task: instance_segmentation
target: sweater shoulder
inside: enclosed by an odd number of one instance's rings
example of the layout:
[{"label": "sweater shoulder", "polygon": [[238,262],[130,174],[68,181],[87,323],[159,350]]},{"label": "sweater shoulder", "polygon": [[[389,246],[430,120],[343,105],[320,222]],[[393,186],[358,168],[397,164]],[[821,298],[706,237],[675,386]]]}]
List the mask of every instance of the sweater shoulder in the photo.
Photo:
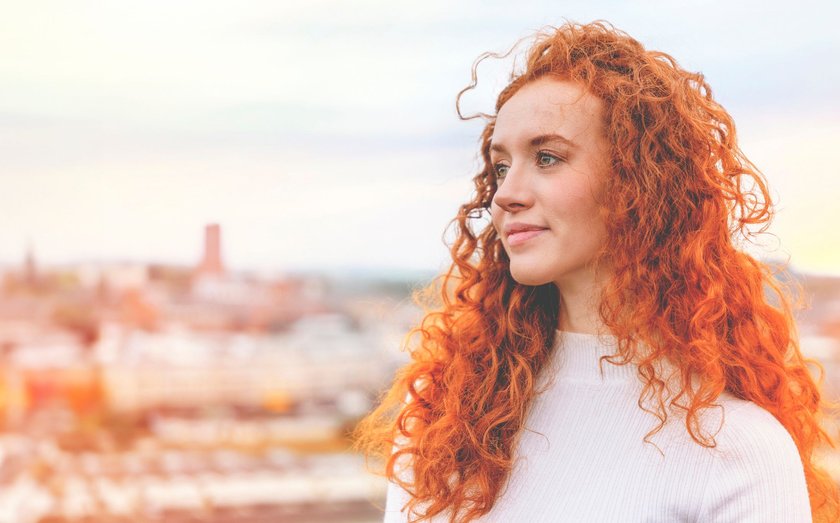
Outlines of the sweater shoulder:
[{"label": "sweater shoulder", "polygon": [[803,474],[803,468],[798,449],[791,435],[783,424],[769,411],[753,402],[735,397],[727,393],[719,402],[723,407],[722,428],[717,439],[719,454],[717,458],[721,463],[736,466],[775,469],[783,467],[794,473]]},{"label": "sweater shoulder", "polygon": [[758,451],[779,450],[794,450],[798,456],[798,451],[794,441],[787,429],[772,413],[751,401],[738,398],[729,393],[725,393],[718,399],[723,408],[722,414],[723,420],[719,443],[723,451],[745,454],[752,448]]},{"label": "sweater shoulder", "polygon": [[722,428],[716,438],[717,445],[714,449],[713,472],[706,487],[701,517],[701,521],[811,521],[810,505],[804,469],[797,446],[787,429],[769,411],[750,401],[743,400],[727,394],[718,401],[723,407],[723,421]]}]

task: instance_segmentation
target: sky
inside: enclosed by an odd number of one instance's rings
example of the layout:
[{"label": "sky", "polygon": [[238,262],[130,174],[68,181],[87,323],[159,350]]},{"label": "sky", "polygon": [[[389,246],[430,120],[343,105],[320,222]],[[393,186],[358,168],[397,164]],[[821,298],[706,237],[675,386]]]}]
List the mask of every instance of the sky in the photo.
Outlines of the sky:
[{"label": "sky", "polygon": [[[778,214],[757,255],[786,259],[801,271],[840,274],[840,44],[838,2],[612,1],[525,2],[428,0],[421,2],[310,0],[305,2],[200,0],[88,1],[4,1],[0,25],[0,264],[18,264],[29,247],[44,265],[94,261],[146,261],[195,264],[201,255],[204,224],[220,223],[225,264],[232,269],[270,271],[358,269],[377,271],[436,271],[448,264],[445,229],[471,191],[481,122],[458,120],[454,96],[469,83],[471,63],[484,51],[502,52],[543,26],[606,19],[650,47],[668,52],[685,68],[705,74],[714,95],[734,117],[742,149],[768,178]],[[510,69],[510,61],[486,61],[478,68],[479,88],[464,98],[464,112],[489,111]]]}]

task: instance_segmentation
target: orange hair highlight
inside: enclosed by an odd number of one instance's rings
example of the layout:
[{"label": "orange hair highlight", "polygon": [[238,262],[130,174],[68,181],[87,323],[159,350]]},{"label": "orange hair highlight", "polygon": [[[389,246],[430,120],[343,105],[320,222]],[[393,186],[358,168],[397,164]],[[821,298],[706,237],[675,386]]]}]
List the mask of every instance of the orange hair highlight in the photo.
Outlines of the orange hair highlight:
[{"label": "orange hair highlight", "polygon": [[[615,271],[602,294],[599,312],[605,325],[618,340],[620,364],[635,363],[644,388],[638,405],[660,420],[648,437],[665,426],[669,406],[686,411],[686,430],[699,445],[715,446],[714,439],[699,434],[699,412],[712,406],[724,390],[767,409],[785,426],[801,452],[815,522],[840,521],[840,493],[831,478],[814,460],[814,450],[819,444],[835,445],[821,425],[824,409],[837,406],[825,400],[807,365],[822,366],[801,354],[794,320],[791,290],[777,282],[772,267],[735,248],[738,235],[749,241],[751,225],[765,232],[773,213],[765,178],[738,148],[733,118],[716,102],[702,74],[685,71],[666,53],[645,49],[638,41],[602,20],[583,25],[569,22],[538,34],[527,55],[525,67],[498,96],[496,111],[524,85],[544,75],[579,82],[605,103],[605,128],[611,143],[611,170],[602,207],[608,231],[607,246],[597,254],[595,264],[609,261]],[[411,492],[412,521],[423,521],[450,510],[450,521],[471,521],[490,511],[512,469],[512,454],[534,395],[536,379],[548,358],[561,305],[555,285],[524,286],[511,279],[508,258],[491,223],[475,233],[472,220],[488,210],[497,186],[488,151],[495,118],[484,114],[488,121],[481,135],[482,170],[474,177],[475,193],[451,222],[457,225],[450,268],[413,299],[426,308],[422,321],[406,337],[407,346],[419,335],[409,363],[399,370],[379,405],[354,428],[355,447],[384,460],[384,476]],[[682,390],[668,398],[655,363],[663,359],[679,367]],[[414,482],[406,482],[396,475],[395,464],[403,456],[411,456]],[[656,409],[650,411],[641,403],[645,397],[655,399]],[[475,87],[475,69],[485,54],[473,65],[473,82],[458,95]]]}]

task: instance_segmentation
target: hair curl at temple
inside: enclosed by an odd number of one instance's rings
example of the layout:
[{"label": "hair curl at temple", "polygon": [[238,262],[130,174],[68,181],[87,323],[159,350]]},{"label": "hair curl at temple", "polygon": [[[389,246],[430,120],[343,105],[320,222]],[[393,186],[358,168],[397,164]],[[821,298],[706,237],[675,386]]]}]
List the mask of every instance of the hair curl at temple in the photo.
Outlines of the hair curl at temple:
[{"label": "hair curl at temple", "polygon": [[[669,54],[645,49],[639,42],[604,21],[582,25],[570,22],[537,34],[521,72],[515,72],[497,99],[495,112],[525,84],[545,76],[578,82],[603,101],[612,164],[603,207],[609,245],[597,255],[596,264],[608,257],[614,272],[602,295],[599,312],[606,327],[618,338],[619,357],[614,363],[635,362],[646,396],[659,423],[647,436],[661,429],[668,416],[668,405],[685,411],[686,430],[699,445],[714,446],[714,440],[699,433],[698,414],[710,407],[724,390],[767,409],[784,425],[797,445],[804,466],[814,521],[840,521],[840,498],[831,477],[815,462],[814,448],[835,443],[820,425],[825,408],[835,406],[824,399],[807,365],[823,370],[817,361],[803,358],[793,318],[793,293],[776,279],[773,268],[736,248],[737,240],[765,231],[773,213],[765,178],[738,148],[733,119],[715,99],[701,74],[684,71]],[[474,177],[475,192],[451,222],[458,228],[450,249],[453,262],[447,271],[413,298],[426,309],[422,321],[406,337],[406,345],[413,345],[410,362],[400,369],[378,406],[353,429],[355,447],[383,459],[385,476],[412,493],[413,521],[423,521],[449,510],[451,521],[470,521],[490,511],[512,469],[512,452],[535,394],[536,378],[550,354],[561,305],[555,285],[519,285],[510,275],[508,258],[491,223],[474,232],[475,219],[488,209],[497,186],[488,150],[495,118],[482,114],[488,120],[481,137],[482,168]],[[655,364],[662,359],[680,368],[682,390],[668,398]],[[413,481],[403,481],[395,465],[408,455],[413,462]],[[473,67],[473,83],[457,96],[474,87],[478,60]]]}]

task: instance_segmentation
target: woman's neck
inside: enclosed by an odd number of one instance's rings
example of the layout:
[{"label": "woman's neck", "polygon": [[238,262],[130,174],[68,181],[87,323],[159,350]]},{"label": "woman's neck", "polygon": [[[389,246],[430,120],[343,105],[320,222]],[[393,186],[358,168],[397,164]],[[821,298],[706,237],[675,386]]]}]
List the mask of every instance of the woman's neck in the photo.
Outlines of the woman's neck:
[{"label": "woman's neck", "polygon": [[557,328],[562,331],[589,334],[597,334],[608,332],[602,322],[599,309],[601,291],[607,280],[607,273],[586,273],[585,277],[579,274],[574,277],[570,277],[564,280],[555,282],[558,291],[560,302]]}]

